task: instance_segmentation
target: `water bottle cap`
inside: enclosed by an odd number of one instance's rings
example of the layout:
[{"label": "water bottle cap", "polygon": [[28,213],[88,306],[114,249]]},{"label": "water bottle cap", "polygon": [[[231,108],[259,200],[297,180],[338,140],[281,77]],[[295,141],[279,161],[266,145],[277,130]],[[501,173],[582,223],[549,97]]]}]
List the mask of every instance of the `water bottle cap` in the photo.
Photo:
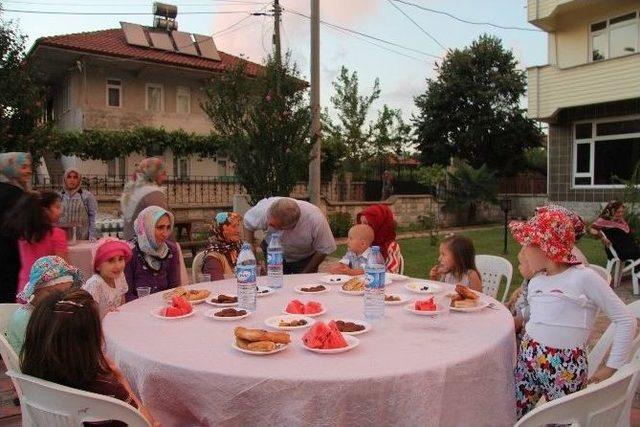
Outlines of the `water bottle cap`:
[{"label": "water bottle cap", "polygon": [[243,243],[241,250],[242,248],[242,250],[249,249],[249,250],[251,249],[251,245],[247,242]]},{"label": "water bottle cap", "polygon": [[378,252],[380,251],[380,247],[378,246],[371,246],[371,251],[374,252]]}]

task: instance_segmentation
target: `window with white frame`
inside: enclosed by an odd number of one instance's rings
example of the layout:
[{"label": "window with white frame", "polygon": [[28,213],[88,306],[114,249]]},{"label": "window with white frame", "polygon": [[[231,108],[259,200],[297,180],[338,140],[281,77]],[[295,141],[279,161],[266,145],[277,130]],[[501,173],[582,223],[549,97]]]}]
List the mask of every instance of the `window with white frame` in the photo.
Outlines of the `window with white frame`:
[{"label": "window with white frame", "polygon": [[126,159],[122,157],[118,158],[106,161],[107,167],[107,176],[113,178],[117,178],[124,179],[126,176]]},{"label": "window with white frame", "polygon": [[159,112],[164,111],[164,93],[163,86],[158,84],[146,84],[146,110],[148,111]]},{"label": "window with white frame", "polygon": [[174,155],[173,161],[174,175],[180,178],[189,178],[189,163],[187,157],[181,157]]},{"label": "window with white frame", "polygon": [[64,83],[62,90],[62,112],[66,112],[70,110],[71,102],[71,87],[70,80],[69,78],[65,78]]},{"label": "window with white frame", "polygon": [[635,53],[639,51],[639,45],[640,23],[638,11],[629,13],[593,23],[590,25],[590,44],[591,50],[590,61],[597,61]]},{"label": "window with white frame", "polygon": [[107,106],[112,107],[122,107],[122,81],[119,79],[107,79],[106,82],[107,102]]},{"label": "window with white frame", "polygon": [[574,128],[573,173],[573,183],[575,187],[594,186],[622,186],[622,180],[630,179],[636,165],[640,160],[640,117],[601,120],[575,123]]},{"label": "window with white frame", "polygon": [[176,93],[176,113],[190,114],[191,99],[189,87],[178,86]]}]

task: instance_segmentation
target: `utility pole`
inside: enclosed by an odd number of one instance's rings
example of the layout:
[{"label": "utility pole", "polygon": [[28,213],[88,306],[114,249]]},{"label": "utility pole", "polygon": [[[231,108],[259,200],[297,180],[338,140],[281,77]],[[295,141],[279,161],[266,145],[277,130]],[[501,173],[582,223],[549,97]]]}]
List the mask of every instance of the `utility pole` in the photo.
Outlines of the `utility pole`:
[{"label": "utility pole", "polygon": [[279,4],[279,0],[274,0],[273,4],[274,12],[274,27],[273,42],[275,49],[274,55],[277,66],[280,71],[282,63],[281,52],[280,24],[281,8]]},{"label": "utility pole", "polygon": [[319,61],[320,31],[320,11],[319,0],[311,0],[311,68],[310,73],[311,79],[311,92],[310,96],[312,120],[311,125],[311,139],[312,147],[310,155],[308,192],[310,200],[314,205],[319,206],[320,202],[321,164],[321,134],[320,111],[320,65]]}]

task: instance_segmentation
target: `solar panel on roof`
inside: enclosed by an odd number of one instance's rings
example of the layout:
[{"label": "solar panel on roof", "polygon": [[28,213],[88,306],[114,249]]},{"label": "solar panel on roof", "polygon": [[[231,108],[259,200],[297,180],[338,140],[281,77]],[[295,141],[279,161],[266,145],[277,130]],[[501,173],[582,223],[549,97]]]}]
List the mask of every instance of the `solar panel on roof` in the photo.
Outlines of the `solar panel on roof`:
[{"label": "solar panel on roof", "polygon": [[120,22],[121,27],[125,35],[126,40],[128,44],[138,46],[149,47],[149,45],[142,26],[137,24],[133,24],[124,22]]},{"label": "solar panel on roof", "polygon": [[194,36],[200,50],[202,57],[214,60],[220,61],[221,59],[214,42],[212,38],[209,36],[194,34]]},{"label": "solar panel on roof", "polygon": [[196,49],[195,44],[191,38],[191,34],[183,32],[174,31],[171,33],[178,50],[178,52],[191,55],[198,56],[198,53]]},{"label": "solar panel on roof", "polygon": [[162,50],[171,51],[175,51],[174,47],[168,33],[164,31],[160,32],[152,31],[148,32],[152,42],[154,48]]}]

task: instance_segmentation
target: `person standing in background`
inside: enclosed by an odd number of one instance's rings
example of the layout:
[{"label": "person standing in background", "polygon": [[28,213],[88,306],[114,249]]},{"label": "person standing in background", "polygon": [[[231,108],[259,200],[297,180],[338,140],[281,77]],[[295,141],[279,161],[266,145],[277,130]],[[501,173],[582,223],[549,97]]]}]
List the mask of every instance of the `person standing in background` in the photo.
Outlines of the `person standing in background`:
[{"label": "person standing in background", "polygon": [[394,194],[394,188],[393,184],[394,178],[392,172],[388,170],[385,170],[382,177],[382,193],[381,200],[386,200]]},{"label": "person standing in background", "polygon": [[79,240],[95,240],[97,235],[95,225],[96,216],[98,207],[95,196],[89,191],[81,188],[82,177],[77,168],[67,168],[64,174],[63,183],[63,188],[60,194],[62,198],[62,215],[60,219],[60,225],[70,227],[76,226],[76,238]]}]

